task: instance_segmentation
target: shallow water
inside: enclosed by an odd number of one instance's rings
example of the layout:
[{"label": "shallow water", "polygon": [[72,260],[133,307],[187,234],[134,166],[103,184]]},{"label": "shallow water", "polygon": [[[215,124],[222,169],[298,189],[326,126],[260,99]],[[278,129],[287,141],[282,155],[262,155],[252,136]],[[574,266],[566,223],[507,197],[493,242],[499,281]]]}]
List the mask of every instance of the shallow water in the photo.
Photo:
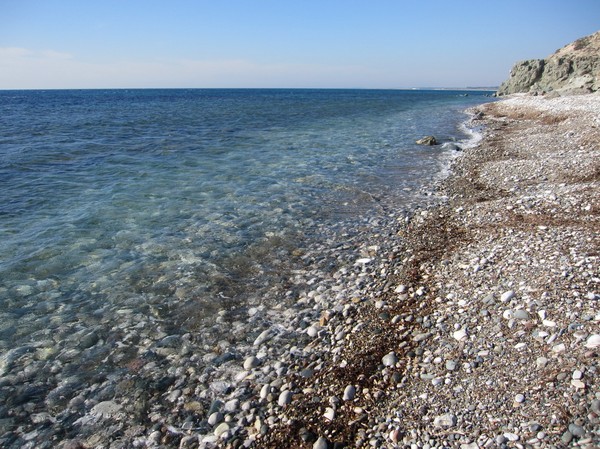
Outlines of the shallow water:
[{"label": "shallow water", "polygon": [[[150,339],[207,325],[219,310],[242,310],[264,300],[258,292],[267,286],[279,284],[299,261],[304,247],[319,240],[323,229],[348,228],[368,216],[382,215],[433,200],[427,194],[454,152],[415,145],[414,140],[431,133],[444,142],[468,138],[459,128],[465,108],[486,101],[481,92],[421,91],[314,90],[98,90],[94,91],[0,91],[0,326],[1,376],[16,369],[19,353],[6,358],[7,351],[19,347],[45,361],[69,356],[70,343],[86,338],[91,349],[99,341],[110,341],[118,322],[142,329],[159,319],[163,330]],[[107,356],[104,348],[81,356],[77,366],[92,370]]]}]

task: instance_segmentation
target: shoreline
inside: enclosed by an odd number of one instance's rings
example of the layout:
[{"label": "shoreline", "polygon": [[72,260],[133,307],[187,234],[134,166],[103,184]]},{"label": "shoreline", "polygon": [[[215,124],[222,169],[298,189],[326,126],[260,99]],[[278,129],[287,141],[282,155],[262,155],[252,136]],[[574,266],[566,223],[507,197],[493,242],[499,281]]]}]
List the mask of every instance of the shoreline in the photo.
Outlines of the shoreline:
[{"label": "shoreline", "polygon": [[256,447],[343,447],[451,447],[466,449],[489,447],[595,447],[600,441],[600,396],[598,392],[598,305],[600,178],[598,168],[600,129],[600,95],[548,99],[518,96],[479,106],[474,123],[484,125],[482,141],[458,157],[440,191],[448,196],[443,205],[420,211],[391,238],[396,242],[395,252],[386,255],[382,248],[365,264],[362,278],[371,282],[360,298],[347,298],[322,314],[313,340],[304,351],[305,367],[300,364],[277,390],[286,397],[263,397],[272,422],[256,442]]}]

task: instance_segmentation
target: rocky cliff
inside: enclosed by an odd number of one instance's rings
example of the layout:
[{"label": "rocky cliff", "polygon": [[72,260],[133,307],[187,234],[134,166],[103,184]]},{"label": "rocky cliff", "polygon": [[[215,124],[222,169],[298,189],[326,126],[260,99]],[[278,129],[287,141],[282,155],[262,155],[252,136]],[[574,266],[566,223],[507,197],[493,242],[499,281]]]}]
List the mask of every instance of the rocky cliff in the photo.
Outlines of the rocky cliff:
[{"label": "rocky cliff", "polygon": [[511,70],[509,79],[502,83],[497,93],[499,95],[505,95],[522,92],[540,94],[552,92],[563,95],[568,94],[592,92],[600,90],[600,31],[588,36],[584,37],[558,50],[552,55],[545,59],[535,59],[518,62]]}]

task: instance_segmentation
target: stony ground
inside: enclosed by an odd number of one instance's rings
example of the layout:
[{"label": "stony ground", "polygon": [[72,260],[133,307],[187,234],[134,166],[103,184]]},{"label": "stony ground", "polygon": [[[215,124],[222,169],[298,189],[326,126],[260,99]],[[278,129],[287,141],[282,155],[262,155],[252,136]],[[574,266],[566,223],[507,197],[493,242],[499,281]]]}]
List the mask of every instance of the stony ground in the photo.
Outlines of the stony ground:
[{"label": "stony ground", "polygon": [[321,320],[306,331],[315,338],[303,351],[302,360],[271,397],[265,392],[267,426],[256,425],[255,447],[326,447],[496,448],[600,447],[600,252],[600,94],[557,98],[517,97],[483,106],[474,115],[485,128],[483,142],[461,155],[443,189],[449,199],[443,206],[419,212],[390,239],[398,241],[391,254],[376,246],[364,254],[362,278],[369,286],[357,297],[347,297],[328,310],[322,310]]}]

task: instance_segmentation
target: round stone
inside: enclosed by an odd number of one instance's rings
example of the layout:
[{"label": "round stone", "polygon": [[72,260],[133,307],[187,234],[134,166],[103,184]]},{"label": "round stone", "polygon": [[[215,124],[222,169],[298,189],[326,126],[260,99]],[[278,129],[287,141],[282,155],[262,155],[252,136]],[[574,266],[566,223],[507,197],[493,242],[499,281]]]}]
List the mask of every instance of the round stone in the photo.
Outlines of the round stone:
[{"label": "round stone", "polygon": [[356,392],[356,388],[352,385],[348,385],[345,389],[344,391],[343,398],[344,401],[350,401],[354,399],[355,397]]},{"label": "round stone", "polygon": [[319,437],[313,445],[313,449],[328,449],[328,442],[325,438],[321,437]]},{"label": "round stone", "polygon": [[501,295],[500,300],[501,302],[505,302],[509,301],[515,297],[515,292],[511,290],[506,292]]},{"label": "round stone", "polygon": [[585,435],[585,431],[583,427],[573,423],[569,425],[568,430],[573,436],[580,438],[584,436]]},{"label": "round stone", "polygon": [[214,426],[219,423],[223,420],[223,415],[219,412],[215,412],[211,414],[208,419],[208,424],[212,426]]},{"label": "round stone", "polygon": [[245,370],[250,370],[259,366],[260,365],[260,361],[257,357],[253,356],[251,356],[247,358],[246,359],[243,366]]},{"label": "round stone", "polygon": [[225,422],[223,422],[216,427],[214,431],[214,435],[217,437],[221,437],[224,434],[229,431],[229,424]]},{"label": "round stone", "polygon": [[525,396],[522,394],[517,394],[515,397],[515,402],[519,403],[523,403],[525,400]]},{"label": "round stone", "polygon": [[286,390],[280,393],[278,400],[278,405],[282,407],[286,406],[287,405],[291,402],[292,398],[292,393],[288,390]]},{"label": "round stone", "polygon": [[524,309],[521,309],[514,311],[513,316],[515,319],[522,320],[528,320],[530,317],[529,313],[525,310]]},{"label": "round stone", "polygon": [[396,352],[390,352],[382,358],[382,364],[387,367],[394,366],[398,361],[398,359],[395,353]]}]

